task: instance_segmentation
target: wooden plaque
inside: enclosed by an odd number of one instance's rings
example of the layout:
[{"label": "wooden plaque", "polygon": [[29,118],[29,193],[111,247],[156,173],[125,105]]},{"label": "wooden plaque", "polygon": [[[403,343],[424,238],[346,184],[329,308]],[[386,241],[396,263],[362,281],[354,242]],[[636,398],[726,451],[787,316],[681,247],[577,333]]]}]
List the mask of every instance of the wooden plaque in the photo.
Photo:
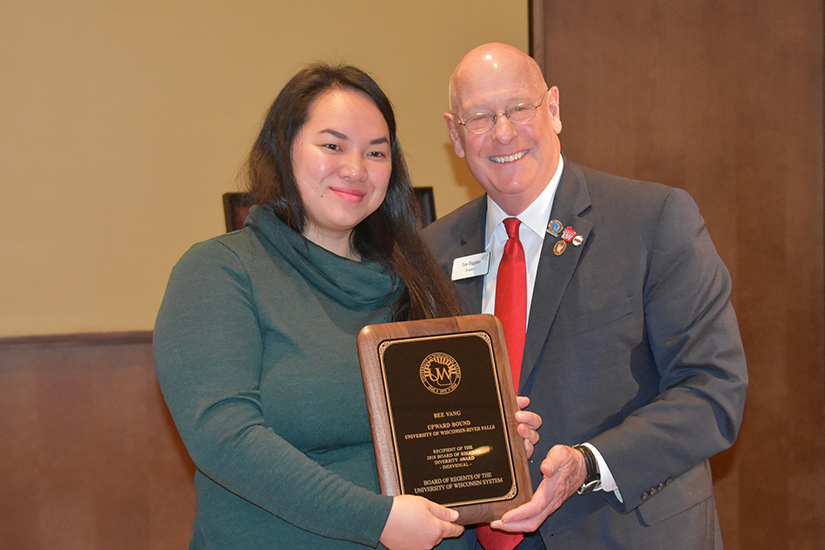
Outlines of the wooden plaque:
[{"label": "wooden plaque", "polygon": [[501,322],[492,315],[472,315],[458,317],[371,325],[363,328],[357,339],[382,494],[393,496],[403,494],[419,495],[457,510],[460,524],[486,523],[499,518],[507,511],[531,499],[532,490],[523,440],[517,433],[514,414],[518,410]]}]

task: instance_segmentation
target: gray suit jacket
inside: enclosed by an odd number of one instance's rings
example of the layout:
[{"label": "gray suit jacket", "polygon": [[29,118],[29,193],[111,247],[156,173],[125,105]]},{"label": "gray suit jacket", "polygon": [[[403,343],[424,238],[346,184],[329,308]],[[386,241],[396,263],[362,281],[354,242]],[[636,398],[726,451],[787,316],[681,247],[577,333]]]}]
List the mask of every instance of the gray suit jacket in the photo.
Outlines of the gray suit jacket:
[{"label": "gray suit jacket", "polygon": [[[629,548],[721,548],[707,458],[733,445],[741,422],[747,383],[746,365],[738,325],[730,302],[731,278],[710,239],[696,205],[685,191],[593,171],[565,159],[565,165],[550,216],[583,237],[582,246],[569,245],[559,256],[552,249],[559,239],[547,233],[539,262],[521,370],[519,394],[531,397],[531,408],[544,418],[530,471],[535,486],[541,481],[540,462],[552,445],[591,442],[602,453],[620,489],[624,502],[603,491],[570,498],[542,524],[541,533],[548,547]],[[484,251],[486,197],[480,197],[428,227],[425,235],[448,274],[454,259]],[[481,312],[482,276],[456,282],[467,314]]]}]

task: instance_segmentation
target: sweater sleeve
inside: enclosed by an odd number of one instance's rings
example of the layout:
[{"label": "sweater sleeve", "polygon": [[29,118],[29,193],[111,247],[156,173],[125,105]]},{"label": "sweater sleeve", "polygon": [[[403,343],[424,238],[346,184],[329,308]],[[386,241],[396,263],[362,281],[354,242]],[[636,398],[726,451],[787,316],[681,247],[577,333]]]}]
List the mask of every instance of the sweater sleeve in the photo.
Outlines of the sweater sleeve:
[{"label": "sweater sleeve", "polygon": [[207,477],[227,490],[291,524],[324,537],[351,541],[375,547],[389,515],[392,499],[351,483],[312,460],[265,425],[261,406],[262,338],[249,276],[242,259],[221,242],[213,240],[192,247],[174,268],[157,318],[154,335],[155,364],[162,392],[183,441],[198,469]]}]

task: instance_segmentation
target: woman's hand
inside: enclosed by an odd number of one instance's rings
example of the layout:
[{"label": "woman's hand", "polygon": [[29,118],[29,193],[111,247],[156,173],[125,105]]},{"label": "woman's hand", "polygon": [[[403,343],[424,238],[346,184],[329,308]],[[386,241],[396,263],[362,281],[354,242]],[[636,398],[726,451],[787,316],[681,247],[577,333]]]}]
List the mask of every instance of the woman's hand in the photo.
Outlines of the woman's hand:
[{"label": "woman's hand", "polygon": [[438,544],[445,538],[457,537],[463,533],[464,528],[453,523],[458,517],[458,512],[445,507],[418,496],[410,495],[394,496],[390,514],[379,541],[390,550],[429,550]]},{"label": "woman's hand", "polygon": [[531,458],[534,449],[534,445],[538,442],[539,438],[537,431],[542,423],[541,417],[535,413],[524,410],[529,405],[530,401],[528,397],[524,396],[517,396],[517,403],[520,410],[515,413],[515,420],[520,423],[517,428],[518,434],[523,438],[527,454],[527,459]]}]

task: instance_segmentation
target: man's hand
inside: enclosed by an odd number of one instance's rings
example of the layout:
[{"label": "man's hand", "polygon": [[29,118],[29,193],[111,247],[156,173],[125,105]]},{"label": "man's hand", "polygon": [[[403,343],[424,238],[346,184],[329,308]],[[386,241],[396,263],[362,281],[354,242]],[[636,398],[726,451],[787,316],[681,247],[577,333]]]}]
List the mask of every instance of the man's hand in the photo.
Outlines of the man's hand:
[{"label": "man's hand", "polygon": [[520,410],[515,413],[515,420],[520,423],[517,428],[518,434],[523,438],[527,454],[528,459],[532,457],[534,446],[539,440],[538,430],[542,423],[541,417],[535,413],[525,410],[529,405],[530,401],[528,397],[524,396],[517,396],[517,403]]},{"label": "man's hand", "polygon": [[583,455],[580,451],[564,445],[556,445],[550,449],[540,468],[544,478],[533,495],[531,501],[509,511],[499,520],[495,521],[490,524],[492,528],[510,532],[532,532],[538,529],[545,519],[557,509],[568,498],[576,492],[586,478],[586,467]]},{"label": "man's hand", "polygon": [[429,550],[438,544],[445,538],[457,537],[462,534],[465,529],[461,526],[453,523],[459,516],[458,512],[445,507],[418,496],[410,495],[400,495],[394,497],[389,517],[379,540],[385,546],[391,550]]}]

